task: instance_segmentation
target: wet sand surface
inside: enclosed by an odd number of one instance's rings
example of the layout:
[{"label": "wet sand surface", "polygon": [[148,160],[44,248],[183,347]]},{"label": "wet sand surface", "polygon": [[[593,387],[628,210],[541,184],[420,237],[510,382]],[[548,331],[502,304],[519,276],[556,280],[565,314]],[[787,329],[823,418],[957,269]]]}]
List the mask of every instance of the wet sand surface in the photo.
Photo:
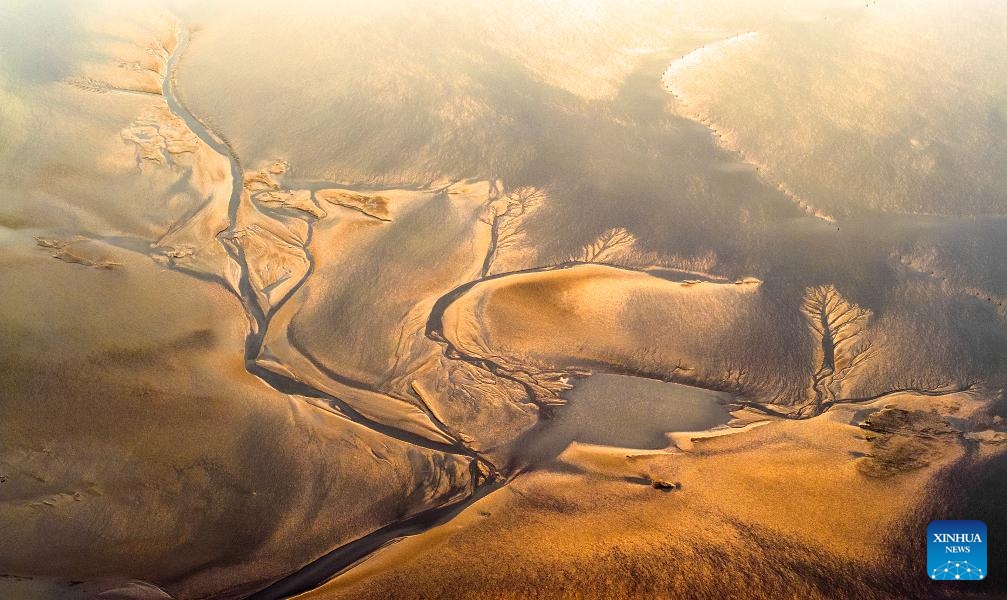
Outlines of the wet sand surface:
[{"label": "wet sand surface", "polygon": [[994,482],[1004,479],[1007,330],[1003,156],[1002,7],[992,3],[735,2],[570,3],[470,2],[313,4],[159,3],[16,3],[0,26],[0,502],[0,596],[23,598],[312,598],[995,597],[1006,589],[1001,569],[975,590],[940,589],[922,578],[921,527],[934,518],[984,519],[992,529],[1005,523]]},{"label": "wet sand surface", "polygon": [[700,431],[728,423],[730,417],[723,403],[731,398],[727,394],[712,393],[702,389],[631,376],[596,374],[576,386],[566,397],[569,406],[553,421],[552,430],[543,437],[564,436],[583,443],[617,447],[659,449],[667,446],[666,433],[676,431]]}]

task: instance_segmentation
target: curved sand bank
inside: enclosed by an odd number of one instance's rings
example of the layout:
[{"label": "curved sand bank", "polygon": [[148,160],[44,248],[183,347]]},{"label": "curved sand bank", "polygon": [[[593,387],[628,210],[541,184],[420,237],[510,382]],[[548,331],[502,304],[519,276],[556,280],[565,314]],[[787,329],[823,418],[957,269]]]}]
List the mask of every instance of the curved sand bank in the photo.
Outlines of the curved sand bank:
[{"label": "curved sand bank", "polygon": [[534,372],[594,370],[642,375],[685,383],[732,389],[731,361],[740,362],[734,368],[745,367],[743,352],[731,352],[738,322],[747,316],[758,314],[758,280],[729,283],[702,281],[672,281],[635,270],[599,264],[571,263],[559,267],[527,271],[485,279],[443,298],[442,312],[432,315],[427,333],[445,340],[453,351],[479,361],[489,361],[509,371],[523,371],[534,377]]}]

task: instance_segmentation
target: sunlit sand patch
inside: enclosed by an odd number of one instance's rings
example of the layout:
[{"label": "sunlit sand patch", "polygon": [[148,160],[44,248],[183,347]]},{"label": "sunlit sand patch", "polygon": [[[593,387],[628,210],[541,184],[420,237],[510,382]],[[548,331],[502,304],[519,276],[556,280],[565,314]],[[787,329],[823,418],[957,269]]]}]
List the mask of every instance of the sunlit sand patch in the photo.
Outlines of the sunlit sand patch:
[{"label": "sunlit sand patch", "polygon": [[345,190],[331,189],[323,189],[315,192],[315,197],[322,201],[339,206],[356,210],[370,217],[383,221],[390,221],[388,203],[388,198],[380,195],[366,195]]},{"label": "sunlit sand patch", "polygon": [[100,244],[82,238],[66,239],[49,238],[36,236],[35,240],[39,247],[51,250],[53,258],[69,263],[73,263],[100,269],[114,269],[123,265],[108,257],[107,251],[103,251]]},{"label": "sunlit sand patch", "polygon": [[[202,149],[199,139],[188,128],[183,119],[176,116],[162,103],[153,106],[121,133],[122,140],[136,144],[137,163],[139,169],[144,161],[160,164],[175,163],[177,154],[194,153]],[[195,170],[203,165],[191,165]]]},{"label": "sunlit sand patch", "polygon": [[[587,444],[574,442],[557,457],[558,462],[596,473],[616,477],[628,477],[627,463],[644,465],[650,460],[674,454],[674,450],[646,450]],[[633,472],[642,477],[646,477],[646,472]]]},{"label": "sunlit sand patch", "polygon": [[[492,362],[507,372],[542,386],[545,399],[563,388],[553,390],[551,382],[559,382],[557,371],[597,368],[614,372],[644,373],[685,383],[722,381],[724,374],[713,372],[702,357],[706,351],[691,347],[687,331],[705,331],[704,341],[727,333],[720,330],[731,321],[718,316],[723,312],[752,310],[759,283],[716,283],[708,281],[671,281],[634,270],[586,263],[505,275],[480,282],[452,300],[441,315],[440,333],[450,346],[449,351]],[[658,324],[636,318],[643,312],[656,311],[670,316]],[[689,327],[679,331],[672,323],[689,321]],[[655,343],[663,346],[660,353],[648,349]]]},{"label": "sunlit sand patch", "polygon": [[744,432],[752,429],[770,424],[772,421],[763,419],[761,420],[751,420],[742,424],[736,424],[732,422],[729,426],[725,426],[714,428],[709,430],[694,432],[670,432],[668,435],[669,442],[675,447],[684,451],[688,451],[694,448],[696,443],[701,440]]},{"label": "sunlit sand patch", "polygon": [[254,195],[253,199],[258,202],[270,206],[274,206],[293,209],[302,211],[317,219],[324,218],[327,213],[322,209],[312,200],[310,190],[267,190]]},{"label": "sunlit sand patch", "polygon": [[284,175],[289,168],[289,164],[282,159],[278,159],[268,166],[257,171],[249,171],[244,173],[244,189],[249,193],[252,200],[261,205],[271,208],[287,208],[300,211],[315,219],[321,219],[327,216],[326,211],[320,207],[312,197],[312,192],[307,189],[285,189],[276,178]]},{"label": "sunlit sand patch", "polygon": [[[875,415],[887,410],[924,411],[948,427],[953,415],[975,417],[989,401],[969,393],[938,397],[901,393],[869,406],[838,405],[815,419],[765,422],[711,436],[688,434],[692,444],[687,450],[644,450],[573,444],[559,458],[576,472],[534,472],[516,479],[505,489],[469,507],[448,526],[439,527],[377,553],[369,561],[303,597],[308,598],[376,598],[393,588],[398,578],[408,578],[417,596],[451,585],[463,585],[474,594],[500,598],[500,588],[514,594],[526,588],[541,593],[560,593],[564,586],[563,566],[586,559],[594,566],[578,578],[581,591],[619,598],[679,593],[688,597],[702,591],[718,596],[728,589],[749,597],[752,584],[719,577],[720,554],[711,555],[711,548],[724,548],[731,564],[744,564],[755,573],[775,569],[785,560],[818,569],[816,579],[801,578],[779,582],[778,573],[759,581],[760,591],[776,585],[809,598],[833,598],[838,585],[848,591],[847,572],[873,568],[862,557],[888,551],[887,543],[899,535],[906,514],[918,509],[925,492],[946,467],[984,458],[966,455],[963,438],[950,434],[931,439],[929,431],[909,429],[897,435],[931,442],[924,461],[909,462],[881,477],[861,465],[874,459],[873,433],[855,425],[864,411]],[[629,591],[611,583],[629,576],[625,560],[661,564]],[[487,567],[481,553],[521,565],[521,576],[500,575]],[[490,580],[461,576],[470,570],[493,574]],[[481,547],[479,556],[465,549]]]}]

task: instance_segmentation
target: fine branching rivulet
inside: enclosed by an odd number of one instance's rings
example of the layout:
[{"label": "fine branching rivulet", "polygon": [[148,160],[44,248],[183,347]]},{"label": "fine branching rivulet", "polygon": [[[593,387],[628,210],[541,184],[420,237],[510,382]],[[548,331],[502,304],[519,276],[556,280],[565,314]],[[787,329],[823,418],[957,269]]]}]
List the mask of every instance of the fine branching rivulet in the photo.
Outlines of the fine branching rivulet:
[{"label": "fine branching rivulet", "polygon": [[871,315],[871,311],[845,300],[833,285],[825,285],[806,289],[803,310],[817,341],[815,362],[818,366],[812,377],[809,401],[799,409],[798,414],[811,416],[821,412],[841,398],[845,381],[856,368],[870,358],[872,351],[870,343],[864,336],[867,322]]},{"label": "fine branching rivulet", "polygon": [[489,275],[494,262],[501,251],[514,246],[522,239],[525,234],[528,217],[543,204],[545,197],[544,191],[534,187],[522,186],[488,203],[488,214],[481,220],[491,226],[491,239],[481,271],[482,278]]}]

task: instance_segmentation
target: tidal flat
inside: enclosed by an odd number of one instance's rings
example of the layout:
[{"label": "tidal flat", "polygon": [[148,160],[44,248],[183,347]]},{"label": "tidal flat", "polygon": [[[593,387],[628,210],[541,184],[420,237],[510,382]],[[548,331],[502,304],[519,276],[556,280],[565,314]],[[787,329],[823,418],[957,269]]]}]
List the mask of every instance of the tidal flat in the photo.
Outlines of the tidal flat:
[{"label": "tidal flat", "polygon": [[944,1],[582,1],[294,2],[47,0],[7,3],[0,25],[0,571],[0,597],[33,599],[524,598],[993,598],[1007,595],[1007,554],[992,543],[986,580],[953,586],[924,576],[926,525],[936,519],[983,519],[993,537],[1007,530],[1002,494],[1007,475],[1007,174],[1006,6],[991,0]]}]

